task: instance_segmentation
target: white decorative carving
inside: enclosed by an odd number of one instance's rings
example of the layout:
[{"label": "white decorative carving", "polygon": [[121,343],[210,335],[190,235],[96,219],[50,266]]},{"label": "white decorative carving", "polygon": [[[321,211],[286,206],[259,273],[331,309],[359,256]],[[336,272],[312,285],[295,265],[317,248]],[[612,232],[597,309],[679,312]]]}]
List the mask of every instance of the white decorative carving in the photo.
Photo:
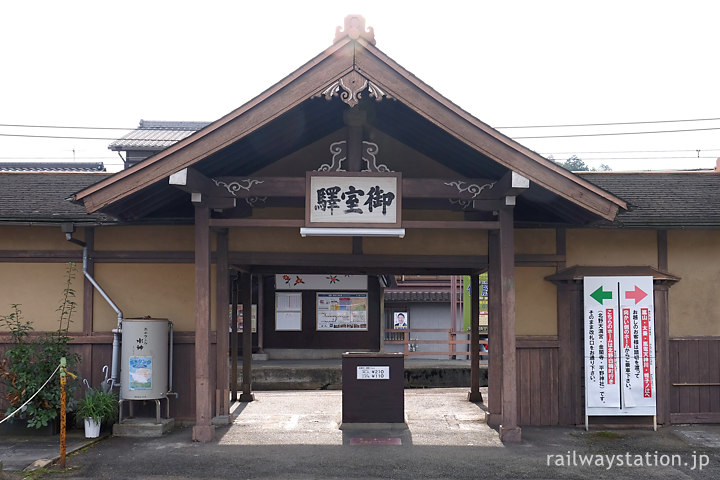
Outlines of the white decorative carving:
[{"label": "white decorative carving", "polygon": [[367,141],[363,141],[362,160],[366,163],[366,168],[361,171],[364,172],[393,172],[386,165],[382,164],[377,165],[376,157],[375,155],[379,152],[379,148],[377,144]]},{"label": "white decorative carving", "polygon": [[473,204],[473,200],[453,199],[448,199],[451,205],[458,205],[460,206],[462,210],[466,210],[468,208]]},{"label": "white decorative carving", "polygon": [[330,100],[335,96],[339,96],[340,99],[351,107],[356,106],[362,97],[362,93],[367,89],[370,97],[375,98],[376,101],[380,101],[383,97],[395,99],[388,92],[380,87],[376,84],[368,80],[358,72],[353,70],[340,79],[333,82],[319,93],[314,95],[313,98],[324,96],[326,100]]},{"label": "white decorative carving", "polygon": [[251,207],[255,207],[259,203],[265,203],[268,197],[267,196],[263,197],[258,197],[252,196],[254,197],[249,197],[245,198],[245,202]]},{"label": "white decorative carving", "polygon": [[239,181],[235,181],[228,183],[214,179],[212,179],[216,186],[223,187],[231,194],[235,196],[238,191],[242,189],[249,192],[253,185],[264,183],[263,181],[255,179],[243,179]]},{"label": "white decorative carving", "polygon": [[488,183],[481,186],[474,184],[470,184],[466,186],[467,182],[457,180],[453,182],[444,182],[445,185],[450,186],[454,186],[458,189],[459,193],[466,192],[466,191],[471,194],[473,199],[478,195],[485,189],[491,189],[497,182]]},{"label": "white decorative carving", "polygon": [[342,167],[342,162],[346,160],[347,157],[346,152],[346,141],[339,141],[331,144],[330,147],[330,151],[332,155],[332,160],[331,164],[323,164],[316,170],[321,172],[332,171],[346,171]]}]

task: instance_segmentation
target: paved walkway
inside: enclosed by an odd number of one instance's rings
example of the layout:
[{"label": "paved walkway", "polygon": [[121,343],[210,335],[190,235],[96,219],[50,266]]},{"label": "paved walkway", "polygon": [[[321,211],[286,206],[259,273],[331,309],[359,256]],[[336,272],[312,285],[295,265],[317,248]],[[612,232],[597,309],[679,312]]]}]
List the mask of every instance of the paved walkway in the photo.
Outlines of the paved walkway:
[{"label": "paved walkway", "polygon": [[[720,478],[720,425],[677,426],[660,429],[595,431],[565,428],[523,428],[523,443],[502,445],[496,431],[485,426],[483,406],[465,401],[466,389],[405,390],[406,419],[409,429],[403,432],[386,430],[370,431],[339,430],[342,397],[340,391],[256,392],[256,402],[237,405],[234,424],[217,428],[215,441],[203,445],[191,442],[191,428],[180,428],[160,438],[108,438],[68,458],[68,470],[63,472],[46,471],[36,478],[57,478],[67,480],[94,478],[157,480],[163,479],[303,479],[326,478],[334,479],[503,478],[625,478],[632,476],[643,478]],[[8,472],[8,478],[22,478],[20,473]]]}]

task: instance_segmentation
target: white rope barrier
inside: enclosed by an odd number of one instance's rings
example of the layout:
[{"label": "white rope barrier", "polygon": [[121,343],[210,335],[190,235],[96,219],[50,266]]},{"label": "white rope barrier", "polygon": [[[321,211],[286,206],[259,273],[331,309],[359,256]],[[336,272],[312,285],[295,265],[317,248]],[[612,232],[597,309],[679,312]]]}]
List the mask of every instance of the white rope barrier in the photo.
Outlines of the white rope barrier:
[{"label": "white rope barrier", "polygon": [[1,424],[10,419],[17,413],[23,409],[27,404],[31,402],[34,398],[50,381],[60,368],[60,365],[58,365],[55,370],[40,388],[25,402],[8,416],[0,420],[0,424]]}]

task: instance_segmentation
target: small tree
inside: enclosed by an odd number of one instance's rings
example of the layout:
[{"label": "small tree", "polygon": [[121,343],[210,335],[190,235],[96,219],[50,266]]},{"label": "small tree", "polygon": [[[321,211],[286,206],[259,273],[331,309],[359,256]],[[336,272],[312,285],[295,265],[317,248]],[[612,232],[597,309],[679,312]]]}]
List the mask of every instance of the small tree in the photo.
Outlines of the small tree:
[{"label": "small tree", "polygon": [[[601,164],[598,169],[593,168],[588,165],[581,159],[575,155],[573,155],[565,161],[554,161],[559,165],[568,170],[573,171],[611,171],[611,168],[605,164]],[[548,157],[552,160],[554,158]]]},{"label": "small tree", "polygon": [[[19,408],[34,394],[38,391],[59,365],[61,356],[66,358],[68,369],[72,371],[80,359],[79,355],[71,353],[69,343],[71,339],[68,334],[73,314],[77,308],[74,289],[72,285],[77,269],[75,263],[68,263],[66,271],[66,280],[59,307],[58,329],[35,338],[30,335],[34,330],[32,322],[23,318],[20,304],[11,304],[11,313],[0,317],[0,325],[10,330],[13,346],[6,351],[5,357],[0,364],[0,382],[5,385],[5,397],[10,406],[4,415],[9,415]],[[19,415],[27,420],[28,427],[41,428],[59,416],[60,406],[60,375],[56,375],[24,409]],[[66,390],[70,398],[77,387],[74,382],[69,382]]]}]

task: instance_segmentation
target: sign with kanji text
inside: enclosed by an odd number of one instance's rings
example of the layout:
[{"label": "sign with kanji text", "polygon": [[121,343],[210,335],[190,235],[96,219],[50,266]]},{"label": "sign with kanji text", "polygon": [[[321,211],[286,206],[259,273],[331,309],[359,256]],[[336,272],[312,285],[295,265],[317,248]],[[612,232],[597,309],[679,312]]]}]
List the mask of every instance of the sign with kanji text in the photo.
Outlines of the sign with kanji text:
[{"label": "sign with kanji text", "polygon": [[355,172],[333,172],[329,174],[325,172],[307,172],[306,205],[306,227],[397,227],[401,227],[401,177],[399,173],[383,174]]},{"label": "sign with kanji text", "polygon": [[585,340],[585,379],[586,415],[656,415],[655,349],[653,286],[653,277],[584,277]]}]

